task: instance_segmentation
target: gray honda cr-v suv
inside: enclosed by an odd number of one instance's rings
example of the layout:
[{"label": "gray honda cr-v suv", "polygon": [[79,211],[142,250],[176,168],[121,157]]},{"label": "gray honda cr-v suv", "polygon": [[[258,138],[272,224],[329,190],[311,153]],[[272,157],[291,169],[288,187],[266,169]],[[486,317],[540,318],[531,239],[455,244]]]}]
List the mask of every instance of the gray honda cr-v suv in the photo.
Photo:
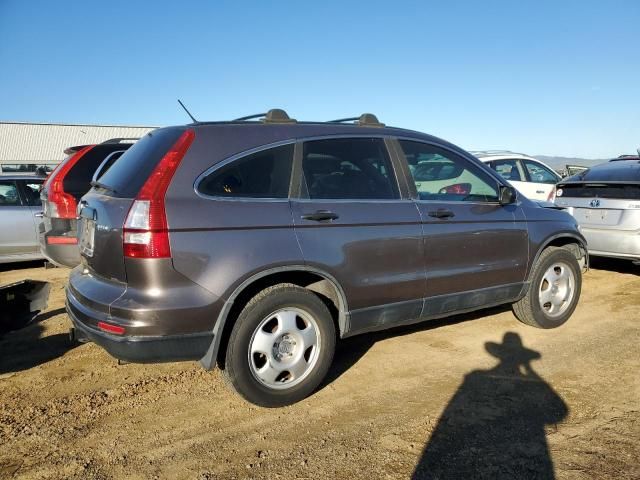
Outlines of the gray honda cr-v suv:
[{"label": "gray honda cr-v suv", "polygon": [[574,312],[581,290],[581,266],[586,260],[585,241],[569,213],[541,206],[522,197],[498,175],[459,147],[423,133],[384,126],[372,115],[332,122],[296,122],[280,110],[273,110],[256,120],[202,123],[158,129],[145,136],[118,159],[80,203],[79,240],[83,263],[71,272],[66,303],[78,340],[93,340],[119,359],[136,362],[172,361],[198,359],[208,370],[219,364],[239,393],[250,401],[263,406],[279,406],[299,401],[317,388],[331,364],[337,339],[510,302],[518,319],[530,325],[549,329],[563,324]]}]

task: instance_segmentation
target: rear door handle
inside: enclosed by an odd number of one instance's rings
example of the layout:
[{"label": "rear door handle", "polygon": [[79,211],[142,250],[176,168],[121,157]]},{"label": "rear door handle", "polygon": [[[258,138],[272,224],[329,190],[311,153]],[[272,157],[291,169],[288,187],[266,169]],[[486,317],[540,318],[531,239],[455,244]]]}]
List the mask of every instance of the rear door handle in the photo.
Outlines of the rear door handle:
[{"label": "rear door handle", "polygon": [[429,213],[427,214],[432,217],[439,218],[448,218],[453,217],[456,215],[450,210],[441,208],[434,211],[427,212]]},{"label": "rear door handle", "polygon": [[37,218],[43,218],[44,216],[44,212],[40,211],[42,212],[38,212],[33,215]]},{"label": "rear door handle", "polygon": [[538,194],[542,194],[546,192],[543,190],[537,190],[536,193]]},{"label": "rear door handle", "polygon": [[337,214],[327,210],[317,210],[316,212],[302,215],[301,218],[305,220],[320,221],[325,221],[338,219],[340,217]]}]

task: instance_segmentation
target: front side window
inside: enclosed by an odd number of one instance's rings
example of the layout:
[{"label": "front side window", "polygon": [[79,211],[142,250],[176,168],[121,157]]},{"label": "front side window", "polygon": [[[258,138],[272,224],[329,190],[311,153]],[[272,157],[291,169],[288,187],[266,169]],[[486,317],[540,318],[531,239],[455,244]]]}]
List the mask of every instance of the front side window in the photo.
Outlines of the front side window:
[{"label": "front side window", "polygon": [[234,161],[227,165],[214,171],[201,180],[198,186],[198,191],[206,195],[221,197],[258,198],[268,198],[279,199],[288,197],[294,146],[289,144],[260,151]]},{"label": "front side window", "polygon": [[304,142],[302,168],[304,176],[303,191],[311,199],[398,199],[398,190],[390,160],[383,140],[376,138],[356,138],[346,139],[342,138]]},{"label": "front side window", "polygon": [[521,167],[518,160],[512,159],[503,159],[499,160],[495,160],[490,162],[491,168],[495,170],[501,177],[508,181],[524,181],[525,179],[524,173],[521,171]]},{"label": "front side window", "polygon": [[16,183],[13,181],[0,181],[0,207],[5,206],[20,206],[21,203]]},{"label": "front side window", "polygon": [[498,202],[498,186],[497,181],[493,179],[480,168],[457,154],[435,146],[419,142],[406,140],[400,140],[399,142],[403,150],[420,200]]},{"label": "front side window", "polygon": [[540,164],[529,160],[524,160],[524,163],[527,170],[530,178],[532,182],[550,184],[555,184],[559,181],[558,176],[551,171],[547,168]]}]

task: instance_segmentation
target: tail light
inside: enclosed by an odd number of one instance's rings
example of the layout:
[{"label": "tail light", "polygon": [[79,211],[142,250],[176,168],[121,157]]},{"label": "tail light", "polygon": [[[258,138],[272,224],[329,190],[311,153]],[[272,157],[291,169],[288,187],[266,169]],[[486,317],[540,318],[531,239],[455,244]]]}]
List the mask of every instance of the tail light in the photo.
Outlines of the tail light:
[{"label": "tail light", "polygon": [[556,192],[556,186],[554,186],[550,192],[548,196],[547,201],[552,202],[555,200]]},{"label": "tail light", "polygon": [[123,227],[123,249],[125,257],[138,258],[167,258],[171,256],[168,227],[165,206],[165,195],[171,180],[181,161],[195,138],[195,132],[190,129],[184,132],[159,162],[140,190],[129,211]]},{"label": "tail light", "polygon": [[76,213],[77,203],[75,197],[65,191],[63,184],[66,176],[74,165],[95,145],[88,145],[78,151],[56,167],[45,182],[48,191],[46,208],[48,217],[69,219],[76,218]]}]

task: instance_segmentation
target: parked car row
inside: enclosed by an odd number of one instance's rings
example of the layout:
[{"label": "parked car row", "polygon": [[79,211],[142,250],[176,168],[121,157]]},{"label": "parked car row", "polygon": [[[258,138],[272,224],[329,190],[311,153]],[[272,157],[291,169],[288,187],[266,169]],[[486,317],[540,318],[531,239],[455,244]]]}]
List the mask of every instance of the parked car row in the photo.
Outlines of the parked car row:
[{"label": "parked car row", "polygon": [[588,250],[590,255],[629,259],[640,265],[640,152],[636,155],[621,155],[595,167],[578,167],[568,168],[571,175],[563,179],[548,166],[532,157],[507,151],[481,151],[474,154],[530,199],[554,201],[556,205],[567,210],[577,221],[588,243]]},{"label": "parked car row", "polygon": [[553,202],[555,198],[556,184],[562,179],[553,169],[539,160],[523,154],[506,151],[494,151],[471,151],[475,156],[495,170],[506,180],[529,199]]},{"label": "parked car row", "polygon": [[598,165],[561,181],[557,187],[557,205],[564,208],[576,218],[588,243],[590,254],[609,257],[628,259],[640,264],[640,157],[630,156],[626,158],[618,158],[610,162]]},{"label": "parked car row", "polygon": [[83,195],[87,193],[91,187],[91,183],[108,170],[111,166],[137,139],[114,138],[96,145],[83,145],[70,147],[65,150],[66,158],[57,166],[44,183],[40,194],[43,208],[43,221],[39,229],[39,240],[43,254],[51,262],[58,266],[75,267],[80,263],[80,254],[78,246],[77,226],[77,213],[78,203]]},{"label": "parked car row", "polygon": [[66,158],[52,171],[42,168],[33,173],[3,173],[0,177],[0,218],[2,233],[0,237],[0,263],[34,260],[45,258],[57,266],[76,267],[80,262],[76,228],[77,208],[78,201],[91,187],[91,181],[106,171],[121,154],[129,148],[136,139],[113,138],[100,144],[75,146],[65,149]]}]

